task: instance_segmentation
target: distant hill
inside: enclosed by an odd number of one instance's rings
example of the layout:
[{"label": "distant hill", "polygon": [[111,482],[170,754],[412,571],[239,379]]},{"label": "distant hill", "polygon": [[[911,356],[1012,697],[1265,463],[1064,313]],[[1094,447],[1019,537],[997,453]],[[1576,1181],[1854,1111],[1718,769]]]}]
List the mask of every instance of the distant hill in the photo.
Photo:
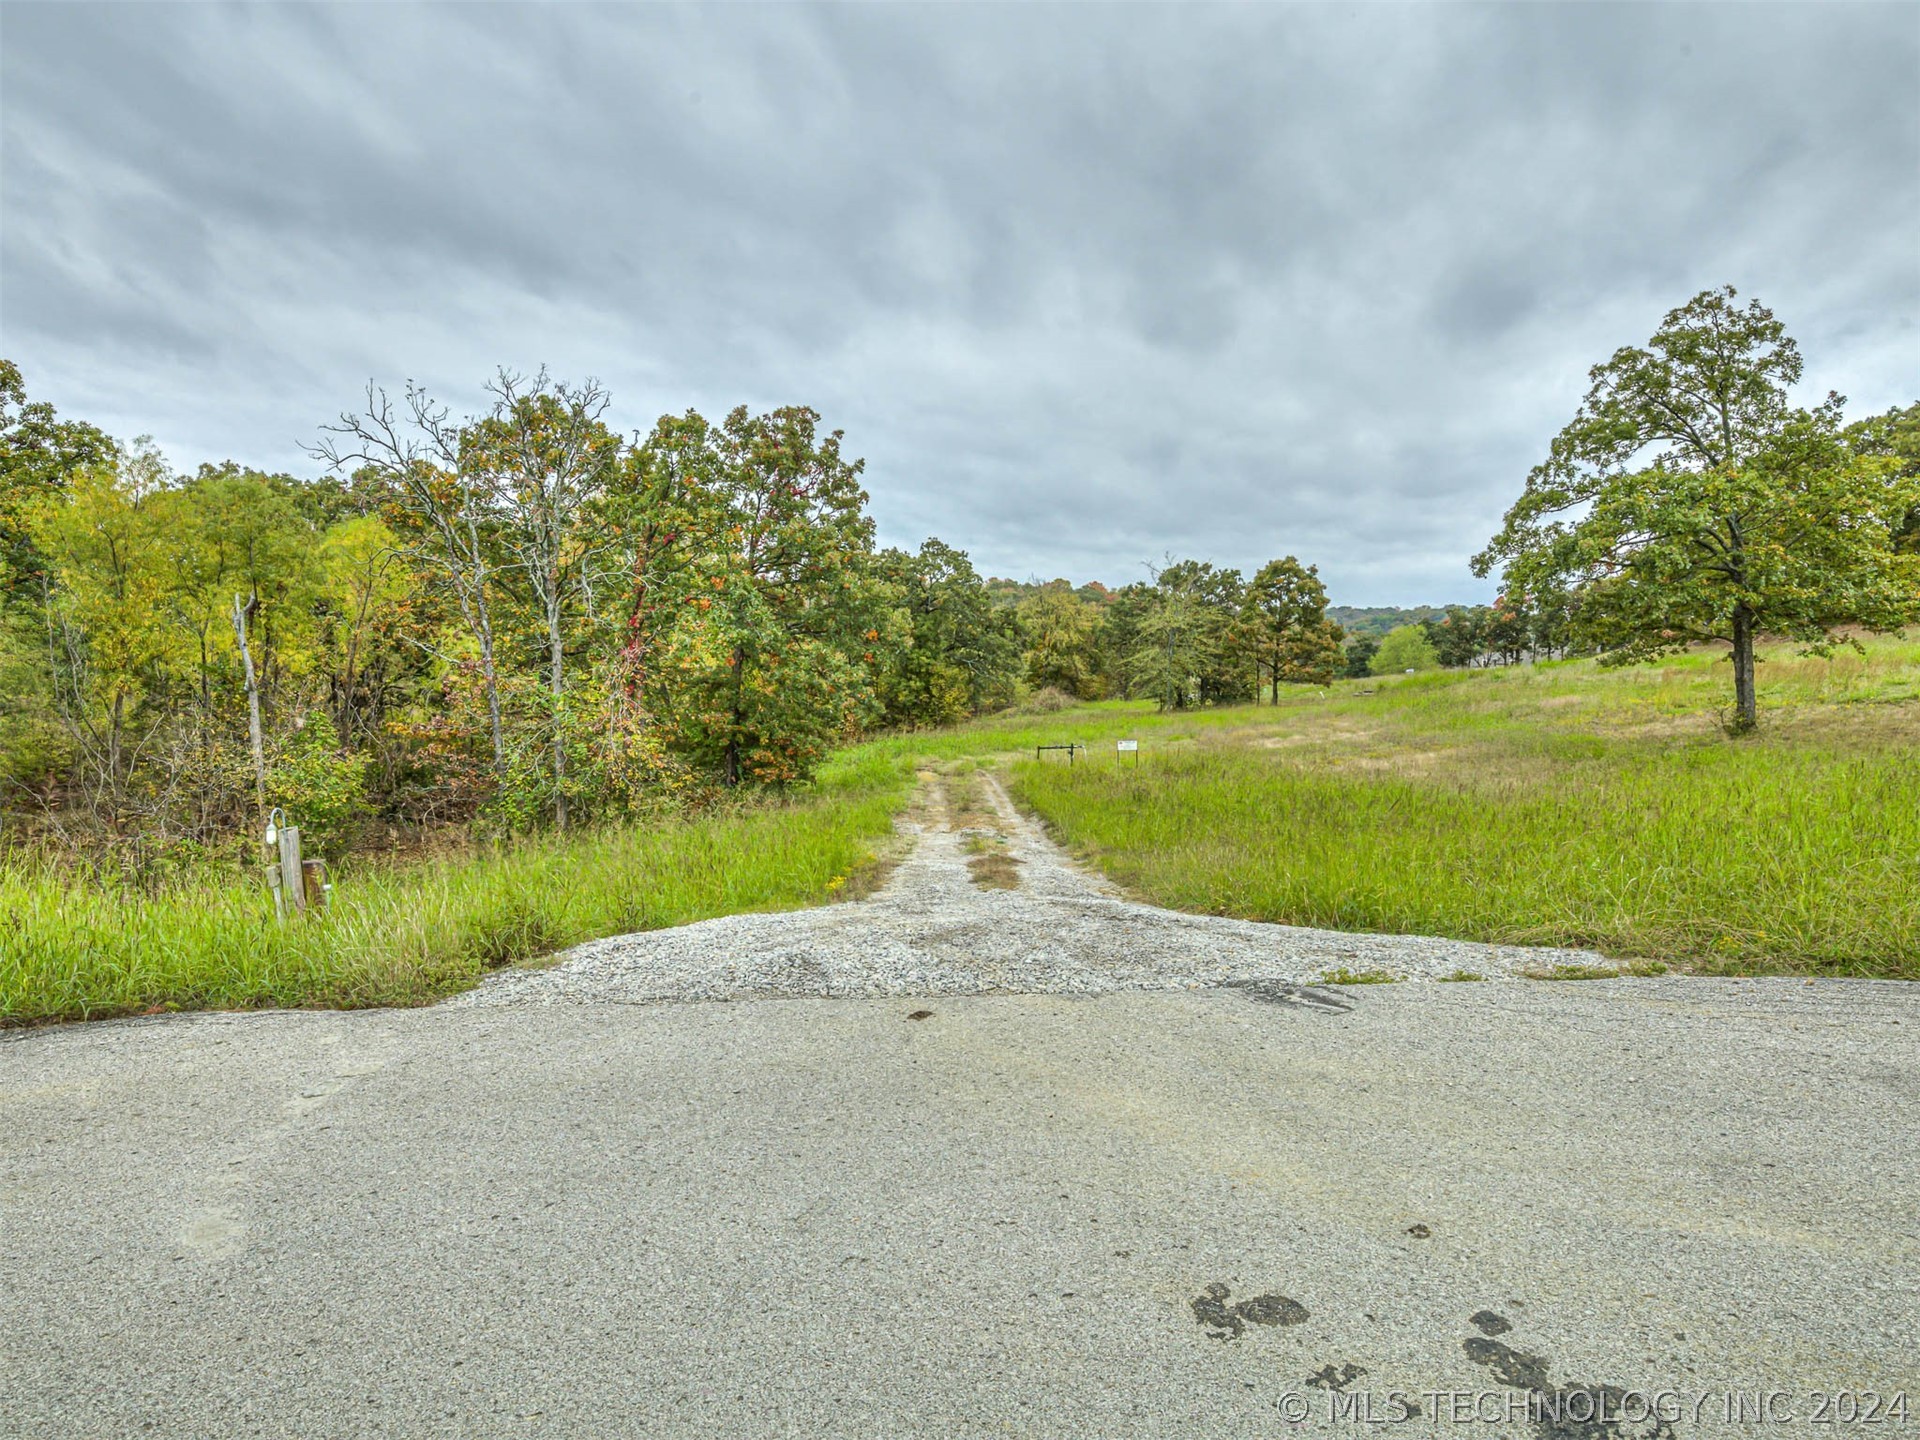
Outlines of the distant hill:
[{"label": "distant hill", "polygon": [[1446,613],[1442,607],[1422,606],[1412,608],[1330,606],[1327,613],[1350,636],[1362,635],[1381,637],[1399,625],[1420,623],[1428,619],[1441,617]]},{"label": "distant hill", "polygon": [[[1443,617],[1446,611],[1441,606],[1391,607],[1360,607],[1335,605],[1329,607],[1327,614],[1350,636],[1363,635],[1380,638],[1397,626]],[[1080,599],[1098,606],[1110,603],[1117,592],[1098,581],[1076,586],[1061,580],[1049,582],[1015,580],[993,576],[985,581],[987,591],[1001,604],[1014,604],[1050,585],[1068,585]]]},{"label": "distant hill", "polygon": [[1002,577],[989,577],[984,581],[987,592],[1000,604],[1016,604],[1028,597],[1052,586],[1066,585],[1081,600],[1093,605],[1106,605],[1113,600],[1115,592],[1100,582],[1094,581],[1078,586],[1072,586],[1070,582],[1059,579],[1050,582],[1020,581]]}]

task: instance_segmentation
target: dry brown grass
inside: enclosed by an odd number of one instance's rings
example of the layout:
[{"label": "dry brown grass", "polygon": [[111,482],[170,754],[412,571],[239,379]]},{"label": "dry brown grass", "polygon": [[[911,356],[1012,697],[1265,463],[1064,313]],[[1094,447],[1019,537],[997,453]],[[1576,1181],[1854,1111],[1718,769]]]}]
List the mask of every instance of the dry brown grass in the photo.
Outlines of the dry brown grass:
[{"label": "dry brown grass", "polygon": [[988,800],[978,776],[970,770],[950,772],[938,789],[945,827],[962,835],[962,847],[971,857],[966,864],[973,884],[983,888],[1012,890],[1019,887],[1019,861],[1008,852],[1004,822]]},{"label": "dry brown grass", "polygon": [[975,856],[966,862],[973,885],[983,888],[1013,890],[1019,887],[1019,861],[1002,849],[995,849]]}]

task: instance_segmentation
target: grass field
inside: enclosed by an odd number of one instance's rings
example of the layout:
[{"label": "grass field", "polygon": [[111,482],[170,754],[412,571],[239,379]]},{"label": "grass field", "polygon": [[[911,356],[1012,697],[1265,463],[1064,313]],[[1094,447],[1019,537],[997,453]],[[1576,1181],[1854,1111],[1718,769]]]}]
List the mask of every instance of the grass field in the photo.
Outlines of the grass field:
[{"label": "grass field", "polygon": [[[1585,946],[1708,972],[1775,971],[1920,979],[1920,643],[1884,640],[1825,661],[1772,651],[1761,669],[1762,734],[1732,742],[1716,726],[1728,672],[1705,654],[1623,672],[1579,662],[1357,682],[1283,698],[1281,705],[1162,717],[1133,706],[1099,706],[965,732],[975,754],[1005,753],[1016,796],[1093,863],[1143,897],[1174,908],[1334,928]],[[1076,765],[1033,760],[1031,744],[1069,738],[1095,745]],[[1122,733],[1142,739],[1138,765],[1112,751]]]},{"label": "grass field", "polygon": [[[726,815],[519,845],[489,857],[344,871],[330,916],[281,928],[258,881],[235,875],[152,896],[124,896],[44,873],[0,868],[0,1024],[178,1009],[413,1004],[463,989],[485,971],[603,935],[832,900],[873,860],[921,765],[1005,767],[1015,795],[1092,863],[1141,896],[1174,908],[1335,928],[1586,946],[1708,972],[1778,972],[1920,978],[1920,640],[1882,640],[1828,661],[1769,651],[1759,673],[1764,725],[1758,737],[1729,741],[1715,722],[1728,697],[1727,669],[1704,654],[1619,672],[1581,662],[1355,681],[1283,695],[1281,704],[1165,715],[1133,702],[996,718],[951,730],[883,737],[838,755],[806,797]],[[1093,747],[1072,766],[1033,747],[1073,740]],[[1141,741],[1137,762],[1113,750],[1121,737]]]},{"label": "grass field", "polygon": [[837,759],[807,800],[645,828],[525,843],[489,857],[344,872],[328,917],[280,926],[263,884],[238,875],[148,896],[124,896],[51,875],[0,869],[0,1023],[30,1023],[179,1009],[416,1004],[468,987],[488,968],[530,959],[587,939],[746,911],[791,908],[832,899],[873,855],[906,797],[911,775],[884,754],[852,752]]}]

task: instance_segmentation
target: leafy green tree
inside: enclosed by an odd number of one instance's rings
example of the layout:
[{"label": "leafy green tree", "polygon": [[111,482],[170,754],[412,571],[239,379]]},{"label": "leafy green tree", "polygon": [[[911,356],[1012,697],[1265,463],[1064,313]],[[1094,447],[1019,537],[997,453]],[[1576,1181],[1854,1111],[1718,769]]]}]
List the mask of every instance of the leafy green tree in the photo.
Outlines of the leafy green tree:
[{"label": "leafy green tree", "polygon": [[378,516],[358,516],[335,523],[323,535],[317,559],[319,574],[316,608],[316,652],[326,683],[326,701],[337,734],[346,744],[379,743],[380,721],[407,669],[403,656],[413,614],[415,577],[407,566],[400,540]]},{"label": "leafy green tree", "polygon": [[1156,575],[1156,588],[1162,595],[1187,597],[1200,607],[1200,642],[1195,657],[1200,667],[1194,672],[1194,702],[1206,706],[1251,698],[1255,688],[1237,640],[1247,590],[1238,569],[1216,569],[1211,563],[1191,560],[1173,560]]},{"label": "leafy green tree", "polygon": [[1670,314],[1646,348],[1626,347],[1591,372],[1591,391],[1474,567],[1479,575],[1504,566],[1508,595],[1528,598],[1561,586],[1575,591],[1573,629],[1613,664],[1634,663],[1708,640],[1727,644],[1734,671],[1734,731],[1751,730],[1757,722],[1753,645],[1762,632],[1786,635],[1821,653],[1838,640],[1841,628],[1896,629],[1920,615],[1920,579],[1895,540],[1917,497],[1889,458],[1859,455],[1840,435],[1838,396],[1811,412],[1790,407],[1786,388],[1803,373],[1798,349],[1771,312],[1754,300],[1741,309],[1730,288],[1704,292]]},{"label": "leafy green tree", "polygon": [[1133,697],[1143,694],[1129,674],[1131,659],[1141,647],[1140,626],[1160,601],[1160,592],[1153,584],[1135,581],[1111,593],[1111,598],[1099,610],[1095,630],[1096,667],[1110,694]]},{"label": "leafy green tree", "polygon": [[51,403],[27,400],[23,375],[16,363],[0,358],[0,611],[9,599],[31,604],[38,598],[44,561],[32,542],[31,528],[36,510],[63,493],[69,477],[82,467],[108,465],[117,449],[105,433],[83,422],[59,419]]},{"label": "leafy green tree", "polygon": [[339,854],[367,809],[365,790],[369,759],[342,746],[328,714],[323,708],[302,719],[278,749],[268,782],[270,803],[283,807],[298,821],[307,855]]},{"label": "leafy green tree", "polygon": [[1344,664],[1341,629],[1327,617],[1327,594],[1317,575],[1317,566],[1304,565],[1291,555],[1266,563],[1246,586],[1240,634],[1248,653],[1273,684],[1273,702],[1278,703],[1278,686],[1284,683],[1329,684]]},{"label": "leafy green tree", "polygon": [[127,816],[136,761],[167,716],[155,699],[166,690],[168,670],[180,657],[182,631],[169,623],[167,598],[177,579],[167,547],[159,500],[169,478],[157,453],[138,445],[109,464],[85,466],[65,476],[61,503],[37,511],[29,539],[50,573],[46,621],[56,709],[73,748],[80,783],[94,815],[117,828]]},{"label": "leafy green tree", "polygon": [[877,556],[878,571],[891,586],[910,627],[910,640],[883,674],[880,684],[885,723],[908,726],[944,724],[1011,703],[1022,671],[1022,637],[1012,612],[994,602],[966,554],[930,537],[915,554],[890,549]]},{"label": "leafy green tree", "polygon": [[1128,675],[1134,693],[1152,696],[1163,711],[1182,709],[1200,702],[1202,674],[1218,665],[1220,650],[1214,620],[1203,600],[1190,589],[1161,590],[1155,604],[1142,616],[1136,631],[1137,647],[1129,660]]},{"label": "leafy green tree", "polygon": [[1035,688],[1056,688],[1081,699],[1099,699],[1105,690],[1100,678],[1096,637],[1098,615],[1093,606],[1078,596],[1063,578],[1044,586],[1021,602],[1018,613],[1027,635],[1026,679]]},{"label": "leafy green tree", "polygon": [[463,464],[463,427],[452,420],[448,409],[410,381],[404,392],[404,411],[397,410],[385,392],[369,384],[363,412],[343,412],[309,452],[336,473],[350,475],[354,488],[377,499],[392,529],[409,545],[412,562],[448,588],[475,646],[487,710],[494,774],[504,780],[508,762],[495,617],[500,572],[507,562],[500,549],[498,477],[485,464]]},{"label": "leafy green tree", "polygon": [[237,694],[238,661],[230,624],[235,602],[253,600],[246,617],[260,691],[269,710],[277,704],[281,691],[304,680],[312,652],[313,607],[319,576],[315,532],[285,490],[267,476],[235,466],[203,467],[198,477],[155,495],[161,541],[174,570],[167,606],[173,621],[187,631],[193,652],[194,684],[200,709],[210,720],[223,712],[222,694]]},{"label": "leafy green tree", "polygon": [[595,546],[583,523],[619,462],[621,443],[602,421],[609,402],[605,391],[593,380],[577,386],[550,379],[543,369],[530,380],[501,370],[487,388],[494,399],[489,414],[466,425],[458,437],[460,472],[479,476],[477,491],[494,497],[499,517],[498,540],[513,562],[505,573],[525,586],[543,632],[549,698],[548,737],[555,828],[565,831],[568,811],[567,760],[566,650],[572,616],[590,591],[584,588],[582,570]]},{"label": "leafy green tree", "polygon": [[[1882,415],[1868,418],[1848,427],[1846,438],[1857,455],[1882,458],[1894,462],[1887,476],[1889,485],[1901,486],[1920,477],[1920,401],[1905,407],[1895,407]],[[1895,550],[1904,554],[1920,552],[1920,504],[1909,509],[1896,527]]]},{"label": "leafy green tree", "polygon": [[1536,657],[1556,658],[1570,653],[1574,644],[1572,628],[1573,596],[1564,583],[1549,582],[1534,585],[1529,592],[1517,596],[1503,595],[1498,603],[1517,613],[1525,626],[1527,634],[1527,650]]},{"label": "leafy green tree", "polygon": [[1279,654],[1279,683],[1286,684],[1330,685],[1344,663],[1343,632],[1335,622],[1323,618],[1296,628],[1289,632]]},{"label": "leafy green tree", "polygon": [[1343,652],[1344,662],[1343,674],[1347,678],[1363,678],[1371,674],[1370,661],[1379,649],[1380,641],[1374,636],[1362,634],[1353,636],[1346,641]]},{"label": "leafy green tree", "polygon": [[1408,624],[1394,628],[1380,642],[1378,648],[1367,663],[1371,674],[1379,676],[1440,668],[1439,659],[1423,625]]},{"label": "leafy green tree", "polygon": [[842,432],[819,435],[817,412],[792,406],[755,417],[742,406],[703,437],[713,451],[700,512],[699,582],[686,587],[666,659],[671,678],[667,695],[679,747],[720,771],[725,783],[785,784],[804,778],[828,749],[879,714],[875,677],[906,638],[904,619],[891,607],[888,587],[872,562],[872,525],[859,479],[864,463],[841,454]]},{"label": "leafy green tree", "polygon": [[1501,663],[1510,665],[1519,663],[1522,654],[1531,648],[1533,629],[1532,618],[1520,607],[1501,595],[1490,607],[1481,607],[1481,643],[1485,652],[1498,657]]},{"label": "leafy green tree", "polygon": [[1462,668],[1472,665],[1488,647],[1487,630],[1490,618],[1487,608],[1449,605],[1442,616],[1422,622],[1441,666],[1448,668]]},{"label": "leafy green tree", "polygon": [[118,453],[111,439],[90,424],[60,419],[49,402],[28,400],[22,375],[16,364],[0,358],[0,792],[15,786],[34,786],[64,765],[71,755],[54,701],[55,669],[47,641],[44,607],[50,582],[48,560],[35,539],[35,528],[64,497],[71,475],[86,467],[110,467]]},{"label": "leafy green tree", "polygon": [[719,471],[722,461],[708,420],[691,410],[682,415],[663,415],[644,441],[630,449],[597,502],[591,523],[608,539],[599,552],[607,567],[606,582],[621,593],[606,618],[618,624],[616,670],[628,722],[643,727],[659,653],[690,597],[700,593],[703,561],[726,548]]}]

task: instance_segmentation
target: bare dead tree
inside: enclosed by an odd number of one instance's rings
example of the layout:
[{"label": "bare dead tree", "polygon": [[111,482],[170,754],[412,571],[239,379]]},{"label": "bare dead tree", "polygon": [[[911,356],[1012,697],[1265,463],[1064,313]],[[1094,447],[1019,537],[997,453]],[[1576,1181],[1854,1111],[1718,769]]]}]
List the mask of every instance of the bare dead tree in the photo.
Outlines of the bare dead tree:
[{"label": "bare dead tree", "polygon": [[501,369],[487,387],[494,400],[490,414],[466,431],[462,463],[489,474],[488,491],[499,504],[504,539],[543,616],[547,633],[555,824],[566,829],[565,609],[568,593],[580,587],[593,543],[583,534],[582,517],[618,457],[620,442],[602,422],[610,397],[592,378],[577,386],[550,379],[544,367],[530,379]]},{"label": "bare dead tree", "polygon": [[256,801],[263,816],[267,809],[267,788],[259,693],[255,669],[248,640],[248,625],[259,606],[258,594],[254,592],[244,600],[236,594],[233,601],[232,621],[243,666],[243,674],[249,712],[249,740],[256,782]]},{"label": "bare dead tree", "polygon": [[405,388],[405,417],[397,416],[386,392],[369,384],[364,413],[343,413],[336,425],[322,427],[324,437],[309,452],[342,474],[366,467],[384,480],[401,504],[418,520],[430,539],[417,552],[447,577],[464,619],[479,648],[489,714],[495,773],[505,775],[506,760],[490,594],[495,571],[485,536],[495,505],[490,472],[462,464],[463,427],[451,423],[448,411],[410,381]]}]

